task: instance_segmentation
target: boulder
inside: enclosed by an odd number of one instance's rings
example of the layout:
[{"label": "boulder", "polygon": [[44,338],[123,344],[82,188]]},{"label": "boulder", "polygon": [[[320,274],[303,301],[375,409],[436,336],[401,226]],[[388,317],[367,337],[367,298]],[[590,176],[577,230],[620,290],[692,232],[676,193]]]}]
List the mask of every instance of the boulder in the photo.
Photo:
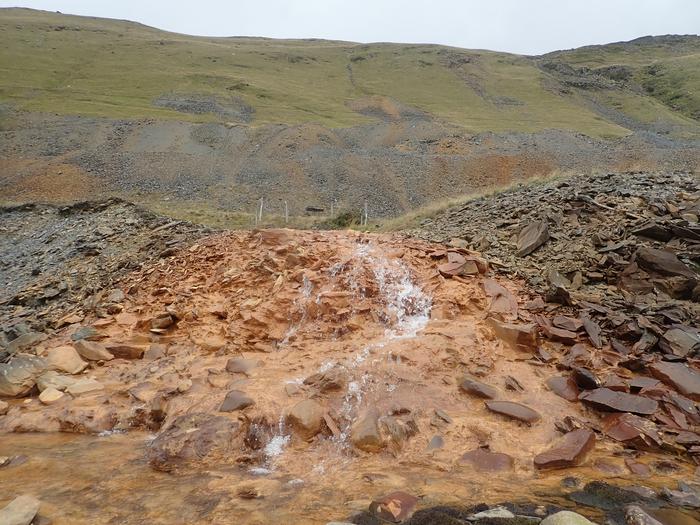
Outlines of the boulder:
[{"label": "boulder", "polygon": [[658,408],[658,402],[652,399],[628,393],[614,391],[607,388],[599,388],[594,390],[583,392],[578,398],[588,405],[600,410],[607,411],[629,412],[634,414],[647,415],[654,414]]},{"label": "boulder", "polygon": [[181,416],[175,419],[169,427],[158,435],[146,448],[146,457],[151,467],[156,470],[170,472],[182,469],[199,467],[203,464],[216,463],[232,463],[235,459],[235,453],[242,445],[242,434],[240,424],[222,416],[214,416],[202,413],[194,413]]},{"label": "boulder", "polygon": [[368,452],[379,452],[385,445],[380,431],[378,419],[378,414],[376,410],[370,409],[352,425],[350,436],[351,443],[358,449]]},{"label": "boulder", "polygon": [[34,520],[37,514],[41,504],[39,500],[29,495],[21,495],[14,499],[0,511],[0,524],[5,525],[30,525]]},{"label": "boulder", "polygon": [[561,442],[548,450],[535,456],[534,461],[535,467],[540,470],[566,468],[580,465],[585,459],[588,454],[595,446],[595,435],[591,430],[585,429],[578,429],[566,434]]},{"label": "boulder", "polygon": [[77,351],[72,346],[59,346],[48,351],[45,358],[48,368],[54,370],[71,374],[77,374],[81,372],[87,367],[87,363],[83,361]]},{"label": "boulder", "polygon": [[238,390],[232,390],[226,394],[225,398],[219,409],[220,412],[231,412],[244,409],[255,404],[254,401],[243,392]]},{"label": "boulder", "polygon": [[539,413],[527,406],[519,403],[508,401],[486,401],[486,407],[491,411],[505,416],[514,419],[531,424],[538,421],[542,418]]},{"label": "boulder", "polygon": [[370,512],[383,520],[399,523],[409,518],[415,509],[418,499],[419,498],[398,490],[371,502],[369,508]]},{"label": "boulder", "polygon": [[689,398],[695,401],[700,401],[700,373],[694,369],[685,364],[660,361],[649,366],[649,370],[653,376],[675,389],[680,393]]},{"label": "boulder", "polygon": [[499,392],[497,388],[481,382],[473,378],[466,376],[460,380],[459,386],[462,391],[477,397],[485,399],[494,399],[498,396]]},{"label": "boulder", "polygon": [[107,361],[111,360],[115,357],[106,349],[104,345],[98,342],[85,340],[79,340],[74,343],[75,350],[85,359],[92,361]]},{"label": "boulder", "polygon": [[43,390],[40,394],[39,399],[42,403],[48,405],[53,404],[59,401],[66,396],[64,393],[56,389],[51,387]]},{"label": "boulder", "polygon": [[579,514],[569,511],[561,511],[549,516],[540,522],[540,525],[595,525],[595,524]]},{"label": "boulder", "polygon": [[303,439],[310,440],[321,431],[324,412],[324,408],[315,401],[308,399],[296,404],[289,412],[286,418],[287,422]]},{"label": "boulder", "polygon": [[46,368],[46,364],[45,360],[36,356],[27,354],[15,354],[8,363],[0,363],[0,396],[17,397],[25,396],[35,387],[38,376],[44,372]]},{"label": "boulder", "polygon": [[512,457],[506,454],[493,452],[483,448],[478,448],[467,452],[461,456],[459,462],[463,464],[468,464],[475,470],[483,472],[492,472],[508,470],[512,469],[514,462]]},{"label": "boulder", "polygon": [[522,228],[518,236],[517,243],[517,255],[521,257],[525,256],[533,252],[545,243],[549,238],[549,233],[547,221],[542,220],[538,220],[528,224],[523,228]]}]

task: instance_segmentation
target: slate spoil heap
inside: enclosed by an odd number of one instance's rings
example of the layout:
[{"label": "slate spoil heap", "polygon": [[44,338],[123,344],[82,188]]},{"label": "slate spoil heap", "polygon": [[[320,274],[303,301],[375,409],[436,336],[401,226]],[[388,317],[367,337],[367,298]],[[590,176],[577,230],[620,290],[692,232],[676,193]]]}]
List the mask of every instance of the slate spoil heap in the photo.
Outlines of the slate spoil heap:
[{"label": "slate spoil heap", "polygon": [[[609,416],[604,425],[605,432],[624,442],[689,453],[700,464],[700,437],[697,433],[700,375],[697,371],[700,360],[700,266],[700,180],[696,175],[680,173],[666,174],[627,173],[573,178],[517,187],[496,195],[479,198],[426,221],[409,233],[425,239],[478,250],[500,274],[524,281],[532,295],[516,316],[559,350],[558,355],[539,355],[544,361],[553,361],[571,376],[550,378],[547,385],[568,399],[579,400],[596,409],[629,413]],[[496,291],[491,293],[500,308],[509,301]],[[528,333],[521,325],[518,336]]]}]

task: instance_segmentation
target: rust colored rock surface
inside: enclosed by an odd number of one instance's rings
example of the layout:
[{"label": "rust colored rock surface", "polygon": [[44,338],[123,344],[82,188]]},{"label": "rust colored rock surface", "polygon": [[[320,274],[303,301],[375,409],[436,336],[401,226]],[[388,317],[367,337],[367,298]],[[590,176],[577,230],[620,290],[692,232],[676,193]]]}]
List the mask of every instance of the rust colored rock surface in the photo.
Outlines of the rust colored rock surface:
[{"label": "rust colored rock surface", "polygon": [[646,415],[650,415],[656,412],[658,408],[658,402],[652,399],[632,394],[614,391],[607,388],[599,388],[594,390],[584,392],[579,397],[580,400],[597,409],[605,411],[629,412],[635,414]]},{"label": "rust colored rock surface", "polygon": [[513,458],[507,454],[488,451],[482,448],[479,448],[465,453],[460,459],[460,463],[468,464],[477,471],[492,472],[508,470],[512,469],[513,465]]}]

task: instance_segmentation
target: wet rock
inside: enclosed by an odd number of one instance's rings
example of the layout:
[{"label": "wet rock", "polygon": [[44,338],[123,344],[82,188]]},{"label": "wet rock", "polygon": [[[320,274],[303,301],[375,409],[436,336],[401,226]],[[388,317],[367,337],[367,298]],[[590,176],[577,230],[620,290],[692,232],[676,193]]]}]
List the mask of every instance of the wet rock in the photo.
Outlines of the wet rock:
[{"label": "wet rock", "polygon": [[385,444],[380,431],[377,410],[370,409],[352,425],[350,436],[350,440],[354,447],[367,452],[377,452],[384,448]]},{"label": "wet rock", "polygon": [[304,439],[309,440],[321,431],[324,413],[324,409],[315,401],[308,399],[298,403],[291,409],[287,415],[286,420],[294,429],[298,435]]},{"label": "wet rock", "polygon": [[39,376],[36,383],[40,393],[49,388],[53,388],[60,391],[64,391],[69,387],[78,381],[80,379],[60,374],[54,371],[47,371]]},{"label": "wet rock", "polygon": [[260,362],[261,361],[253,359],[237,358],[232,358],[227,361],[226,370],[231,373],[238,373],[242,374],[249,375],[252,370],[259,366]]},{"label": "wet rock", "polygon": [[494,319],[488,319],[489,324],[493,329],[497,336],[509,345],[520,350],[531,351],[537,348],[537,334],[535,324],[523,324],[503,323]]},{"label": "wet rock", "polygon": [[540,522],[540,525],[595,525],[595,524],[579,514],[569,511],[561,511],[547,517]]},{"label": "wet rock", "polygon": [[5,525],[31,525],[39,510],[41,504],[39,500],[29,495],[23,495],[17,497],[0,511],[0,524]]},{"label": "wet rock", "polygon": [[415,509],[418,498],[404,492],[396,491],[371,502],[369,507],[369,511],[381,519],[395,523],[399,523],[409,518]]},{"label": "wet rock", "polygon": [[6,363],[0,363],[0,396],[20,397],[28,394],[35,386],[37,377],[46,370],[46,363],[44,359],[28,354],[16,354]]},{"label": "wet rock", "polygon": [[528,255],[544,244],[549,238],[548,223],[542,220],[537,220],[525,226],[519,233],[517,241],[517,255],[521,257]]},{"label": "wet rock", "polygon": [[659,341],[659,346],[664,352],[681,357],[691,357],[700,353],[700,330],[681,325],[676,325],[665,332]]},{"label": "wet rock", "polygon": [[609,437],[615,440],[623,443],[627,446],[643,450],[649,450],[661,447],[663,443],[661,435],[656,425],[650,420],[631,414],[612,414],[603,419],[603,432]]},{"label": "wet rock", "polygon": [[78,396],[84,394],[91,393],[103,390],[104,386],[96,380],[91,378],[83,379],[77,381],[65,389],[66,392],[74,396]]},{"label": "wet rock", "polygon": [[512,457],[503,453],[492,452],[483,448],[478,448],[462,455],[459,461],[464,464],[468,464],[477,471],[488,472],[492,472],[508,470],[512,469],[514,462]]},{"label": "wet rock", "polygon": [[45,356],[47,367],[50,369],[71,374],[77,374],[81,372],[87,367],[87,363],[81,359],[79,354],[73,347],[67,346],[61,346],[49,350]]},{"label": "wet rock", "polygon": [[591,371],[585,368],[577,367],[572,368],[572,376],[578,387],[584,390],[591,390],[601,387],[601,380]]},{"label": "wet rock", "polygon": [[588,405],[600,410],[609,411],[629,412],[634,414],[647,415],[654,414],[658,408],[658,402],[652,399],[632,394],[628,394],[623,392],[618,392],[605,388],[600,388],[593,390],[584,392],[578,398]]},{"label": "wet rock", "polygon": [[631,473],[639,477],[650,477],[652,474],[651,469],[646,465],[638,461],[636,461],[630,458],[625,458],[625,464]]},{"label": "wet rock", "polygon": [[507,417],[531,424],[538,421],[542,418],[539,413],[527,406],[519,403],[508,401],[488,401],[485,403],[487,408],[493,412],[503,415]]},{"label": "wet rock", "polygon": [[219,412],[231,412],[239,410],[242,410],[255,404],[255,402],[243,392],[238,390],[232,390],[226,394],[225,398],[219,408]]},{"label": "wet rock", "polygon": [[642,508],[636,505],[627,505],[624,510],[625,521],[627,525],[664,525],[645,512]]},{"label": "wet rock", "polygon": [[551,469],[566,468],[580,465],[594,447],[596,440],[595,435],[591,430],[585,429],[579,429],[566,434],[560,443],[547,451],[537,455],[534,459],[534,464],[537,469]]},{"label": "wet rock", "polygon": [[638,503],[648,503],[654,501],[650,497],[636,493],[632,490],[625,489],[600,481],[594,481],[586,484],[582,490],[573,492],[568,495],[569,499],[579,504],[606,510],[621,509],[627,504]]},{"label": "wet rock", "polygon": [[499,394],[498,390],[494,387],[467,376],[460,379],[459,386],[461,390],[469,394],[480,398],[489,399],[495,399]]},{"label": "wet rock", "polygon": [[169,472],[174,471],[187,467],[195,467],[214,462],[230,463],[235,456],[235,453],[242,443],[242,438],[239,423],[222,416],[214,416],[202,413],[194,413],[181,416],[175,419],[171,425],[154,439],[146,448],[146,457],[151,467],[156,470]]},{"label": "wet rock", "polygon": [[685,396],[695,401],[700,401],[700,373],[685,364],[660,361],[653,364],[648,367],[652,375],[673,388]]},{"label": "wet rock", "polygon": [[53,404],[59,401],[66,396],[64,393],[54,388],[47,388],[41,392],[39,396],[39,400],[44,404],[49,405]]},{"label": "wet rock", "polygon": [[104,345],[98,342],[83,340],[79,340],[74,343],[75,350],[85,359],[92,361],[108,361],[113,359],[115,357],[109,352],[108,352]]}]

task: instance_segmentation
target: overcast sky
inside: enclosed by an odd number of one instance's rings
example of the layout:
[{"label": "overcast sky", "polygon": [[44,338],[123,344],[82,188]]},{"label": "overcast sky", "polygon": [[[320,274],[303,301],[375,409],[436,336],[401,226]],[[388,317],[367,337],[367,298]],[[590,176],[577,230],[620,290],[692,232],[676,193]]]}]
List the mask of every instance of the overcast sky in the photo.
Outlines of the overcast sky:
[{"label": "overcast sky", "polygon": [[262,36],[284,38],[323,38],[365,42],[386,42],[437,43],[467,48],[479,48],[527,54],[537,54],[560,49],[625,40],[652,34],[697,34],[700,30],[700,0],[377,0],[140,0],[17,0],[9,2],[0,0],[0,7],[21,6],[67,13],[133,20],[163,29],[188,34],[219,36]]}]

